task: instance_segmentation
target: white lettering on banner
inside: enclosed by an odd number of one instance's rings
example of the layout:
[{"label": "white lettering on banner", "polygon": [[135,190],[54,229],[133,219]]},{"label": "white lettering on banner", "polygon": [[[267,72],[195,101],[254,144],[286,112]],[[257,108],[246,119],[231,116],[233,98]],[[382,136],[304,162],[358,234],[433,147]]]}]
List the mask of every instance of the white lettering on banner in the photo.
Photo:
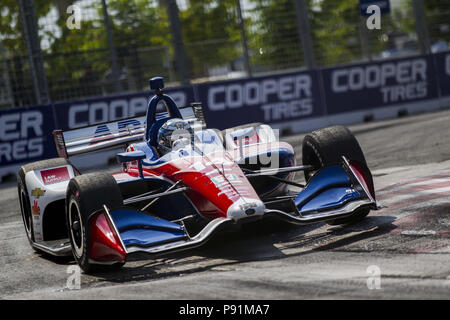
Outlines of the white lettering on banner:
[{"label": "white lettering on banner", "polygon": [[[38,157],[43,155],[43,132],[42,128],[43,122],[43,117],[41,112],[37,111],[27,111],[27,112],[7,114],[0,116],[0,164],[18,160],[24,160],[28,158]],[[35,138],[28,139],[29,136],[39,136]]]},{"label": "white lettering on banner", "polygon": [[264,112],[264,120],[265,122],[298,117],[302,116],[306,116],[312,114],[313,110],[313,104],[312,99],[304,99],[300,100],[297,100],[264,105],[261,107]]},{"label": "white lettering on banner", "polygon": [[21,114],[18,113],[14,114],[9,114],[5,115],[0,118],[0,135],[2,139],[2,141],[5,141],[19,139],[20,135],[20,133],[17,129],[17,123],[20,119],[20,115]]},{"label": "white lettering on banner", "polygon": [[[243,83],[234,83],[211,86],[208,90],[208,95],[207,99],[209,109],[213,111],[222,111],[220,110],[239,108],[246,106],[251,106],[260,105],[264,113],[265,121],[288,119],[294,117],[304,116],[312,114],[312,80],[310,75],[287,76],[275,79],[266,79],[259,81],[251,81]],[[271,100],[276,102],[270,104]]]},{"label": "white lettering on banner", "polygon": [[244,101],[246,101],[248,105],[256,105],[259,103],[260,89],[258,82],[254,81],[253,81],[245,83],[244,92],[245,96],[244,97]]},{"label": "white lettering on banner", "polygon": [[108,105],[104,102],[98,102],[90,105],[89,110],[89,120],[90,124],[93,124],[107,122],[109,117],[108,118],[109,112]]},{"label": "white lettering on banner", "polygon": [[[145,97],[136,97],[129,100],[123,99],[119,99],[108,101],[94,102],[90,104],[86,103],[82,104],[76,104],[69,107],[68,116],[68,126],[71,129],[92,125],[104,122],[113,121],[123,118],[133,117],[137,115],[146,113],[148,101]],[[185,106],[187,102],[186,92],[178,91],[169,94],[178,106]]]},{"label": "white lettering on banner", "polygon": [[43,137],[38,137],[27,140],[20,140],[12,142],[0,143],[0,164],[6,160],[8,162],[15,160],[20,160],[24,159],[29,158],[39,157],[43,155]]},{"label": "white lettering on banner", "polygon": [[42,135],[42,131],[43,117],[41,113],[37,111],[27,111],[29,112],[6,114],[0,117],[0,135],[1,141],[5,141],[14,140],[21,138],[27,138],[29,133],[29,129],[33,130],[33,135],[38,136]]},{"label": "white lettering on banner", "polygon": [[74,105],[70,107],[69,106],[68,119],[68,124],[69,128],[73,128],[87,126],[88,122],[77,121],[76,118],[77,114],[79,114],[88,110],[88,106],[87,104],[83,104],[81,105]]},{"label": "white lettering on banner", "polygon": [[[340,69],[333,71],[331,77],[331,88],[334,93],[342,93],[367,89],[380,88],[383,98],[383,103],[398,102],[398,101],[409,100],[426,97],[427,93],[426,79],[427,63],[425,59],[410,60],[395,62],[388,62],[377,65],[359,66],[350,68]],[[397,84],[386,87],[387,82],[394,82]]]},{"label": "white lettering on banner", "polygon": [[417,83],[413,83],[411,84],[394,86],[382,88],[380,89],[382,93],[383,99],[383,103],[390,103],[388,102],[394,103],[400,101],[417,99],[426,97],[427,93],[427,82],[419,82]]},{"label": "white lettering on banner", "polygon": [[109,108],[109,119],[110,121],[117,120],[127,117],[128,113],[128,103],[127,101],[122,99],[123,100],[115,100],[110,103]]}]

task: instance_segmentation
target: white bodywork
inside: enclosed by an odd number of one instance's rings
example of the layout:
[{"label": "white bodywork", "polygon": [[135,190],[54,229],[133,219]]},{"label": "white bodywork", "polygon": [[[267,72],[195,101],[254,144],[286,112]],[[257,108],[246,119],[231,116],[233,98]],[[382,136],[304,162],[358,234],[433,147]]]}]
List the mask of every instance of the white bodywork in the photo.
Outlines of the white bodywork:
[{"label": "white bodywork", "polygon": [[[70,164],[65,166],[62,166],[27,172],[25,176],[25,181],[30,201],[30,208],[32,208],[32,216],[34,235],[34,240],[37,242],[44,240],[43,227],[43,220],[46,207],[51,203],[58,200],[65,199],[67,186],[71,178],[75,177],[74,169]],[[57,172],[64,171],[67,170],[67,175],[56,177],[52,183],[49,178],[45,181],[44,181],[46,172]],[[61,212],[63,216],[66,212]]]}]

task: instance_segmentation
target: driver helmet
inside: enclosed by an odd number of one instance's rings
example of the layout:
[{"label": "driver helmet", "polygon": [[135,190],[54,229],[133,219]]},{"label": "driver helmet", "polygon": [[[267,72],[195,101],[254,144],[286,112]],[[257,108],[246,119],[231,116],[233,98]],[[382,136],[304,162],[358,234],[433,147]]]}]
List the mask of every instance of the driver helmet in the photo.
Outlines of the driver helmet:
[{"label": "driver helmet", "polygon": [[194,132],[192,128],[188,122],[182,119],[176,118],[166,121],[161,127],[158,132],[157,139],[157,148],[161,155],[164,155],[171,151],[174,145],[179,145],[180,140],[182,141],[182,145],[187,145],[193,140],[194,136]]}]

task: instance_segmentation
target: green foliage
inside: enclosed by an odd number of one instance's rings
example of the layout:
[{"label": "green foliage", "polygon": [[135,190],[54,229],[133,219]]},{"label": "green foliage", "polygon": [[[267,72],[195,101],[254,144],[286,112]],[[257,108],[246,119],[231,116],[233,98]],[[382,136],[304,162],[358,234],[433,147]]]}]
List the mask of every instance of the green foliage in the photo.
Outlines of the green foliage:
[{"label": "green foliage", "polygon": [[[87,95],[96,95],[104,93],[105,76],[110,72],[111,64],[101,0],[90,1],[60,0],[56,1],[34,0],[35,11],[39,22],[39,34],[48,44],[43,50],[47,76],[53,101]],[[326,66],[357,61],[363,59],[362,37],[367,34],[370,40],[370,49],[373,56],[393,45],[392,40],[400,31],[412,35],[416,32],[411,0],[402,1],[403,7],[382,16],[382,30],[365,30],[359,13],[358,0],[306,0],[315,54],[319,66]],[[136,84],[131,89],[141,90],[147,87],[146,79],[159,73],[173,80],[173,55],[170,27],[163,0],[107,0],[109,14],[120,66],[127,69],[128,75]],[[179,13],[184,41],[191,65],[191,74],[195,77],[204,77],[211,68],[225,66],[242,57],[241,33],[236,8],[237,0],[185,0],[186,8],[182,7]],[[282,70],[304,66],[302,48],[299,33],[294,0],[240,0],[242,6],[249,10],[245,12],[245,25],[253,72]],[[10,78],[24,87],[32,88],[18,0],[1,0],[0,5],[0,38],[3,50],[9,58]],[[450,2],[446,0],[425,0],[425,9],[431,42],[450,41]],[[83,9],[89,9],[90,16],[86,16],[84,11],[80,30],[67,28],[67,6],[82,3]]]},{"label": "green foliage", "polygon": [[442,41],[450,42],[450,2],[443,0],[425,0],[425,6],[427,23],[429,27],[429,33],[431,42]]},{"label": "green foliage", "polygon": [[301,66],[303,60],[300,40],[295,13],[294,4],[292,0],[251,0],[251,3],[255,5],[251,13],[251,20],[246,22],[249,27],[249,31],[250,47],[253,54],[252,62],[264,70],[277,69],[283,69]]},{"label": "green foliage", "polygon": [[[26,44],[24,40],[24,33],[20,15],[20,8],[17,0],[2,0],[0,3],[0,40],[1,40],[3,49],[10,54],[17,53],[26,54]],[[49,12],[51,5],[49,1],[43,0],[35,0],[34,4],[36,16],[38,19],[44,16]]]},{"label": "green foliage", "polygon": [[361,57],[361,49],[360,45],[361,33],[360,27],[361,23],[358,0],[341,1],[329,0],[322,0],[319,5],[319,10],[315,11],[313,17],[315,25],[313,33],[315,48],[315,52],[320,65],[331,65],[348,62],[357,59]]},{"label": "green foliage", "polygon": [[[441,41],[450,42],[450,2],[447,0],[424,0],[426,21],[428,26],[428,30],[431,43],[432,45],[434,42]],[[411,33],[416,33],[414,19],[411,19],[402,25],[404,29]],[[412,5],[412,1],[404,2],[404,8],[410,17],[414,16]]]},{"label": "green foliage", "polygon": [[240,38],[240,34],[236,9],[236,0],[189,0],[189,7],[185,10],[180,12],[183,36],[192,67],[191,73],[195,76],[201,76],[205,74],[205,68],[215,66],[222,66],[235,59],[241,55]]}]

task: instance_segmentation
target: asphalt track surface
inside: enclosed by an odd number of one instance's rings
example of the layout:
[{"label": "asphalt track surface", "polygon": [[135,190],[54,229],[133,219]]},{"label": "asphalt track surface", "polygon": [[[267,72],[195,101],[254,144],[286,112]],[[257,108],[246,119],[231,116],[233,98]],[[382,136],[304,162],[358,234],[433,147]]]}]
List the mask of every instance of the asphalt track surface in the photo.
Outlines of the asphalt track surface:
[{"label": "asphalt track surface", "polygon": [[[302,227],[282,224],[258,223],[252,227],[217,236],[201,248],[152,260],[142,256],[128,262],[121,270],[93,275],[81,274],[80,289],[68,289],[68,278],[75,263],[72,259],[59,259],[33,252],[27,241],[20,215],[15,181],[0,184],[0,299],[246,299],[379,299],[449,299],[450,292],[450,110],[398,119],[350,126],[360,143],[373,173],[379,201],[386,207],[369,215],[364,221],[350,226],[330,226],[320,223]],[[300,160],[300,145],[303,135],[294,135],[282,139],[295,145]]]}]

